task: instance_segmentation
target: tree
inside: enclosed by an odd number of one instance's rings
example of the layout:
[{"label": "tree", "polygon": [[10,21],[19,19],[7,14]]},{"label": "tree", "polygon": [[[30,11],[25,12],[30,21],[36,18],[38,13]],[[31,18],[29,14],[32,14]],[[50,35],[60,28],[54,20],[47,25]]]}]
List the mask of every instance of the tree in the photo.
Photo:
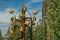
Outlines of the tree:
[{"label": "tree", "polygon": [[1,32],[1,29],[0,32],[0,40],[3,40]]},{"label": "tree", "polygon": [[[47,8],[46,12],[46,16],[48,16],[48,21],[45,22],[48,23],[49,27],[48,29],[49,33],[51,36],[50,35],[51,39],[52,40],[60,40],[60,31],[59,33],[60,29],[60,20],[59,22],[60,18],[60,0],[51,0],[50,4]],[[47,27],[48,27],[48,26],[47,25]]]}]

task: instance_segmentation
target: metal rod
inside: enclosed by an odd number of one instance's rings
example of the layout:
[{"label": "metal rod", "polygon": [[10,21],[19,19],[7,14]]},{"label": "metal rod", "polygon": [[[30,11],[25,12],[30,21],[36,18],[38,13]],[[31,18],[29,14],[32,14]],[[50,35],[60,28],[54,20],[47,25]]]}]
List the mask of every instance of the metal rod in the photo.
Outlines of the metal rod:
[{"label": "metal rod", "polygon": [[16,40],[16,35],[15,31],[16,27],[15,24],[16,26],[16,19],[15,21],[16,17],[13,13],[14,17],[14,40]]},{"label": "metal rod", "polygon": [[25,20],[25,11],[22,10],[22,12],[24,15],[23,16],[22,23],[21,23],[23,28],[23,32],[21,33],[22,37],[22,39],[20,40],[25,40],[25,24],[24,26]]},{"label": "metal rod", "polygon": [[32,19],[31,17],[31,22],[30,33],[31,31],[30,36],[30,40],[32,40]]}]

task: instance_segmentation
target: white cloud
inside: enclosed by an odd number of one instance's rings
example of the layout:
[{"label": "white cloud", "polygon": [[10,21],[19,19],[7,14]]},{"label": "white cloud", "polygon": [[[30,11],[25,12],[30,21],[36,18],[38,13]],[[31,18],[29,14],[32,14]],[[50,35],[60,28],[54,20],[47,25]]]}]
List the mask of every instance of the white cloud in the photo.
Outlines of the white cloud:
[{"label": "white cloud", "polygon": [[0,22],[9,22],[11,17],[11,16],[8,11],[9,9],[4,10],[6,11],[0,11]]},{"label": "white cloud", "polygon": [[[10,19],[13,15],[12,14],[9,14],[9,12],[8,12],[9,9],[6,9],[5,11],[0,11],[0,22],[10,22]],[[41,18],[41,15],[42,14],[40,10],[39,13],[37,14],[37,18]],[[32,14],[32,13],[34,10],[29,10],[29,12]],[[30,17],[28,13],[26,13],[26,16],[29,16]],[[15,10],[15,9],[14,9]],[[18,14],[17,14],[18,15]],[[18,16],[17,17],[18,17]],[[40,16],[40,17],[39,17]]]}]

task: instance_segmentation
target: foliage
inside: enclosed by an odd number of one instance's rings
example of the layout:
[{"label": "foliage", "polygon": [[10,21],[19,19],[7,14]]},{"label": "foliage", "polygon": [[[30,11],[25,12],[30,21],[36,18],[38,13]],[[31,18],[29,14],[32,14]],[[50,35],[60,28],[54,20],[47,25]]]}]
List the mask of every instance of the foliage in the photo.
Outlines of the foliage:
[{"label": "foliage", "polygon": [[[47,31],[50,36],[50,40],[60,40],[60,0],[51,0],[50,4],[49,5],[46,10],[46,15],[48,18],[49,19],[45,20],[47,28]],[[46,38],[45,30],[45,26],[37,25],[37,31],[35,32],[33,32],[33,40],[45,40]],[[31,39],[29,38],[30,36],[30,32],[29,31],[31,30],[27,29],[25,34],[27,35],[25,35],[26,39],[27,40]],[[21,33],[17,34],[16,38],[18,38],[20,34]],[[14,29],[16,30],[17,33],[18,28]],[[12,37],[14,34],[12,35],[11,33],[12,36],[9,37],[11,37],[14,38]],[[13,40],[12,38],[11,40]]]},{"label": "foliage", "polygon": [[1,29],[0,31],[0,40],[4,39],[2,38]]},{"label": "foliage", "polygon": [[[42,25],[38,25],[36,26],[37,30],[35,32],[31,32],[33,33],[32,40],[45,40],[45,27],[41,26]],[[30,32],[29,28],[27,31],[26,29],[26,40],[30,40],[30,34],[29,30]]]},{"label": "foliage", "polygon": [[45,27],[41,26],[42,25],[37,25],[37,29],[36,32],[33,32],[33,40],[45,40]]},{"label": "foliage", "polygon": [[[46,15],[48,16],[48,20],[49,24],[48,25],[50,26],[50,30],[51,40],[60,40],[60,0],[52,0],[50,3],[50,4],[46,11]],[[46,21],[46,23],[47,23],[47,22]],[[48,27],[48,26],[47,25],[47,27]]]}]

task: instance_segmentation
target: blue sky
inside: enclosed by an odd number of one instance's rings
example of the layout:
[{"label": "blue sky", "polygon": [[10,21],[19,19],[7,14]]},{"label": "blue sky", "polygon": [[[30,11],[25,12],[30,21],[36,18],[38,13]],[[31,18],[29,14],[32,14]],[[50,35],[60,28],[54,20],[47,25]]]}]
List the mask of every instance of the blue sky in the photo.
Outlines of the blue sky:
[{"label": "blue sky", "polygon": [[[17,10],[21,10],[21,5],[24,4],[26,5],[28,12],[29,10],[32,15],[32,13],[35,9],[38,10],[38,14],[36,15],[37,17],[37,22],[42,16],[42,4],[43,0],[0,0],[0,27],[2,31],[2,35],[6,33],[9,25],[8,23],[10,23],[10,18],[14,15],[9,14],[9,10],[10,8],[16,11],[15,12],[19,11]],[[29,16],[27,13],[26,16]],[[17,14],[18,15],[16,12],[15,15]]]},{"label": "blue sky", "polygon": [[21,5],[24,4],[27,6],[27,10],[31,11],[30,12],[34,11],[34,9],[39,10],[38,13],[37,17],[40,18],[41,18],[42,12],[41,8],[42,10],[42,4],[43,0],[0,0],[0,22],[9,22],[9,20],[11,17],[11,16],[8,11],[10,8],[15,10],[17,12],[19,10],[21,10]]}]

